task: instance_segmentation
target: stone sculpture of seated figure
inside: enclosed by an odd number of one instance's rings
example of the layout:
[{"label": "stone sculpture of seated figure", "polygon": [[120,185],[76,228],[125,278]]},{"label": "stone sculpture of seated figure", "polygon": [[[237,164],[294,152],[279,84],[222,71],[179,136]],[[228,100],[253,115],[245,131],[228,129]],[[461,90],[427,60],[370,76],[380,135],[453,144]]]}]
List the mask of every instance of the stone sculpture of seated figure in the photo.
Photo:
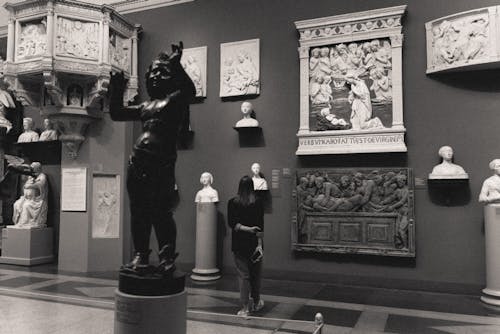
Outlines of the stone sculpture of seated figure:
[{"label": "stone sculpture of seated figure", "polygon": [[42,171],[42,165],[38,162],[34,162],[30,165],[21,165],[15,166],[9,165],[9,170],[23,174],[29,175],[29,176],[23,188],[23,195],[14,203],[13,220],[16,228],[39,228],[46,227],[48,204],[47,200],[48,188],[47,177]]},{"label": "stone sculpture of seated figure", "polygon": [[493,172],[495,174],[484,181],[482,187],[479,197],[479,202],[486,204],[496,204],[500,203],[500,159],[495,159],[490,162],[489,167]]},{"label": "stone sculpture of seated figure", "polygon": [[23,127],[24,131],[18,138],[18,143],[34,142],[39,141],[39,137],[38,133],[33,130],[33,119],[28,117],[23,119]]},{"label": "stone sculpture of seated figure", "polygon": [[431,174],[429,174],[429,179],[468,179],[468,175],[462,167],[452,162],[453,154],[453,149],[449,146],[444,146],[439,149],[439,154],[442,159],[442,163],[434,167]]},{"label": "stone sculpture of seated figure", "polygon": [[242,103],[241,107],[241,111],[243,115],[243,118],[238,121],[235,126],[236,128],[247,127],[258,127],[259,123],[256,119],[251,117],[252,111],[253,111],[253,107],[251,103],[246,101]]}]

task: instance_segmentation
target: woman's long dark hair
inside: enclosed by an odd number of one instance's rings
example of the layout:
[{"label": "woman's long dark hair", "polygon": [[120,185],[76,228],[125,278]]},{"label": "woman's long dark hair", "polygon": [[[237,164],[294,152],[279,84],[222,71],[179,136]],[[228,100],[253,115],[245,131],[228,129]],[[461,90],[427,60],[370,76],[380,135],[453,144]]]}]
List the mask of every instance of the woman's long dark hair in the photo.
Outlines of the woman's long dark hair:
[{"label": "woman's long dark hair", "polygon": [[251,177],[250,177],[246,175],[241,178],[241,179],[239,183],[238,192],[236,198],[236,202],[244,206],[248,206],[253,204],[256,202],[256,198],[255,194],[253,181]]}]

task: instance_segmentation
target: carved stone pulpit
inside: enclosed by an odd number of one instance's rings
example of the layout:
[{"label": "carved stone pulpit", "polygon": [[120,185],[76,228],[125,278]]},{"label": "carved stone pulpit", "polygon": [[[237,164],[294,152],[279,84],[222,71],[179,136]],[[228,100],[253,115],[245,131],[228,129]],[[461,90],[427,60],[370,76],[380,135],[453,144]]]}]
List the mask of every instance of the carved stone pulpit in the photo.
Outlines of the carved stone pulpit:
[{"label": "carved stone pulpit", "polygon": [[128,101],[136,95],[138,86],[137,73],[137,43],[140,26],[131,24],[111,7],[69,0],[29,0],[24,2],[8,3],[4,6],[9,12],[7,54],[5,64],[5,77],[15,95],[23,104],[39,108],[42,116],[51,119],[61,133],[60,139],[71,157],[76,158],[80,145],[85,139],[86,129],[92,121],[100,118],[107,107],[104,98],[107,92],[111,72],[122,72],[129,81],[124,100]]}]

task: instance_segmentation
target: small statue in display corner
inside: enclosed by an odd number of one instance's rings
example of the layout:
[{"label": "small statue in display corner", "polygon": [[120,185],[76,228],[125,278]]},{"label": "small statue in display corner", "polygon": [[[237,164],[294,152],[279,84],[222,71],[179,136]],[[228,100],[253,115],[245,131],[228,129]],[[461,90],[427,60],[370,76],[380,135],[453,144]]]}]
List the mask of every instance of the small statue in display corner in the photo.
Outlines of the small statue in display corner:
[{"label": "small statue in display corner", "polygon": [[[151,100],[136,105],[124,106],[123,97],[127,83],[123,73],[111,74],[109,99],[111,118],[115,121],[142,121],[142,133],[135,143],[128,167],[127,188],[130,201],[132,235],[135,253],[131,262],[123,266],[121,272],[141,276],[159,275],[163,277],[172,277],[175,271],[176,247],[176,227],[173,214],[178,198],[174,172],[177,155],[177,140],[182,131],[189,129],[189,105],[196,92],[194,85],[180,63],[183,47],[182,42],[177,45],[172,45],[172,53],[161,52],[149,67],[146,73],[146,88]],[[154,228],[159,247],[160,265],[155,268],[149,264],[150,249],[149,245],[151,228]]]},{"label": "small statue in display corner", "polygon": [[489,164],[489,168],[493,171],[494,175],[486,179],[483,183],[481,191],[479,197],[479,202],[486,204],[495,204],[500,203],[500,159],[493,159]]},{"label": "small statue in display corner", "polygon": [[442,146],[438,152],[439,155],[442,159],[442,163],[434,167],[432,171],[429,175],[429,179],[468,179],[468,175],[462,167],[452,162],[453,156],[453,149],[449,146]]},{"label": "small statue in display corner", "polygon": [[218,193],[213,187],[212,189],[213,178],[212,174],[208,172],[201,173],[200,182],[204,187],[196,193],[195,200],[196,203],[212,203],[219,202]]},{"label": "small statue in display corner", "polygon": [[268,187],[267,182],[262,175],[261,171],[261,167],[259,163],[253,163],[251,167],[252,175],[253,173],[252,178],[254,185],[254,190],[259,191],[264,191],[268,190]]},{"label": "small statue in display corner", "polygon": [[39,140],[40,141],[50,141],[57,140],[58,138],[57,130],[54,129],[52,121],[49,119],[45,119],[44,122],[44,130],[41,134]]},{"label": "small statue in display corner", "polygon": [[39,137],[38,133],[33,130],[34,123],[32,118],[28,117],[27,117],[23,119],[23,127],[24,131],[18,138],[18,143],[35,142],[39,141]]},{"label": "small statue in display corner", "polygon": [[246,101],[242,103],[241,108],[241,112],[243,116],[243,118],[238,121],[235,126],[235,128],[250,127],[258,127],[259,123],[256,119],[252,117],[253,107],[251,103],[247,101]]},{"label": "small statue in display corner", "polygon": [[42,171],[42,165],[38,162],[34,162],[29,165],[24,164],[18,165],[8,165],[8,171],[25,175],[29,175],[23,187],[23,194],[14,204],[13,217],[12,219],[16,228],[41,228],[46,227],[48,207],[48,183],[46,175]]}]

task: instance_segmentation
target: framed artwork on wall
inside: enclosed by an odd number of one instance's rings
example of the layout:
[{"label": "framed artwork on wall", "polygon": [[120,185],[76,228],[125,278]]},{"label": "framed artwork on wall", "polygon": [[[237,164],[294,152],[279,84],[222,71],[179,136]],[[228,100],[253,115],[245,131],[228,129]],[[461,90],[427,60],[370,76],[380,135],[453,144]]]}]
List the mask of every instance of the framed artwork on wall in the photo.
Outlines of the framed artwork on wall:
[{"label": "framed artwork on wall", "polygon": [[294,180],[292,226],[292,250],[329,253],[349,253],[404,257],[415,257],[414,183],[411,168],[337,168],[333,169],[299,169]]},{"label": "framed artwork on wall", "polygon": [[221,56],[220,73],[220,97],[224,97],[250,95],[258,95],[260,92],[260,39],[253,39],[228,43],[222,43],[220,47]]},{"label": "framed artwork on wall", "polygon": [[403,152],[407,150],[404,139],[402,88],[402,43],[403,39],[401,20],[407,6],[393,7],[295,22],[300,35],[299,41],[300,73],[300,124],[297,136],[300,139],[296,155],[392,152]]},{"label": "framed artwork on wall", "polygon": [[186,72],[194,83],[196,90],[196,97],[207,97],[207,46],[201,46],[203,47],[190,48],[184,49],[182,54],[181,63]]}]

